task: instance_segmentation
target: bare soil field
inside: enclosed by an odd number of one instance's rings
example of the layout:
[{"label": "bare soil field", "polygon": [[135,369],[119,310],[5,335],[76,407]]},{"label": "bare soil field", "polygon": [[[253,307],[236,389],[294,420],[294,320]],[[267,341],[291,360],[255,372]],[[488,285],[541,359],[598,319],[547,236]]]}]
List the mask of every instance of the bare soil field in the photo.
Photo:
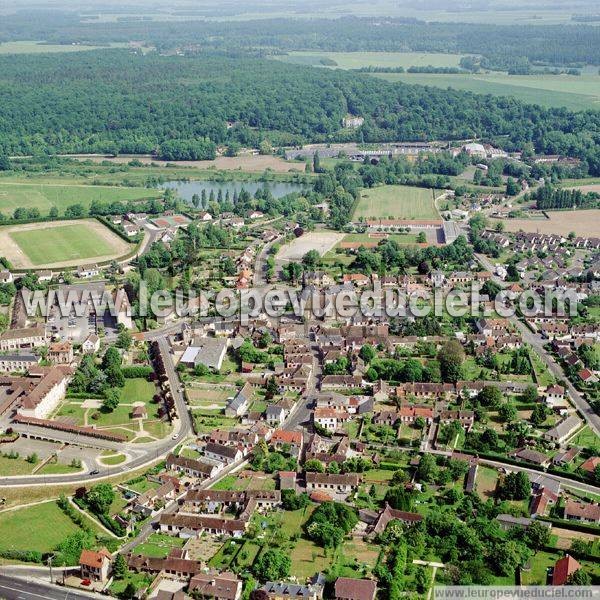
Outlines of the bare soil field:
[{"label": "bare soil field", "polygon": [[344,239],[346,234],[328,231],[322,231],[320,232],[310,232],[294,240],[288,244],[282,247],[277,256],[277,260],[288,261],[300,261],[304,255],[311,250],[317,250],[322,257],[325,254],[333,248]]},{"label": "bare soil field", "polygon": [[200,169],[237,170],[251,172],[263,172],[267,169],[280,173],[286,173],[295,171],[304,173],[304,163],[284,161],[281,157],[265,155],[244,155],[236,157],[219,156],[215,160],[197,161],[166,161],[157,159],[150,156],[127,156],[107,157],[99,155],[69,155],[70,158],[81,160],[90,160],[94,162],[102,162],[106,161],[121,164],[130,162],[134,158],[145,164],[153,163],[163,167],[168,164],[186,167],[195,167]]},{"label": "bare soil field", "polygon": [[513,232],[521,231],[546,234],[556,234],[567,235],[573,230],[578,236],[597,237],[600,231],[600,210],[594,209],[588,210],[558,211],[548,212],[550,219],[508,219],[501,221],[504,223],[506,231]]},{"label": "bare soil field", "polygon": [[[17,269],[74,267],[83,264],[88,264],[120,257],[127,253],[132,247],[95,219],[84,219],[86,220],[44,222],[10,226],[0,227],[0,246],[2,255]],[[62,227],[75,224],[91,232],[95,238],[99,237],[111,247],[111,253],[97,256],[86,256],[84,261],[80,258],[71,260],[57,261],[46,264],[34,264],[15,240],[11,234],[16,232],[33,231],[40,231]]]}]

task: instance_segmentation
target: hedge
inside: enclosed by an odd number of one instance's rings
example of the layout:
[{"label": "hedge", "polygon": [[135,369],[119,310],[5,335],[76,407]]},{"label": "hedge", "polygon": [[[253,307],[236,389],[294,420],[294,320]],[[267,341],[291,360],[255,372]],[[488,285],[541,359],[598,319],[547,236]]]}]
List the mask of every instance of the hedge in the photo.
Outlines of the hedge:
[{"label": "hedge", "polygon": [[67,392],[65,397],[68,399],[97,399],[102,400],[106,397],[102,394],[98,394],[86,392]]},{"label": "hedge", "polygon": [[551,517],[545,517],[539,516],[538,519],[544,521],[552,523],[552,524],[563,528],[581,532],[590,533],[596,535],[600,535],[600,527],[592,524],[587,524],[575,521],[555,518]]},{"label": "hedge", "polygon": [[102,524],[116,535],[120,537],[125,537],[126,533],[125,529],[117,522],[108,515],[104,514],[97,514],[95,515]]},{"label": "hedge", "polygon": [[83,515],[74,509],[66,499],[60,498],[57,502],[57,504],[64,514],[69,517],[74,524],[78,526],[82,529],[86,531],[91,531],[91,528],[86,520]]},{"label": "hedge", "polygon": [[112,221],[104,216],[100,215],[92,215],[92,217],[96,219],[125,241],[129,243],[137,243],[130,237],[120,228],[115,225]]},{"label": "hedge", "polygon": [[150,366],[141,365],[139,366],[133,366],[123,367],[121,370],[124,377],[130,379],[140,378],[147,379],[154,373],[154,369]]},{"label": "hedge", "polygon": [[0,550],[0,557],[10,560],[15,560],[23,562],[38,563],[43,563],[43,556],[41,552],[32,550]]}]

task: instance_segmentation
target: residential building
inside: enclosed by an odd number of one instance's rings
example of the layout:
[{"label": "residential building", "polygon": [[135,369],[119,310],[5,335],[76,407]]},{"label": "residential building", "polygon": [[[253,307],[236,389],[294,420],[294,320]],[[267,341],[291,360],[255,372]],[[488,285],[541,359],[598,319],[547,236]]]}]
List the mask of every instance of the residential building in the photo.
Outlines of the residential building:
[{"label": "residential building", "polygon": [[334,595],[336,600],[374,600],[377,589],[376,581],[365,579],[358,579],[343,577],[339,577],[336,581],[334,587]]},{"label": "residential building", "polygon": [[188,591],[195,598],[215,600],[237,600],[241,597],[243,584],[241,579],[238,578],[234,573],[226,572],[219,573],[215,571],[210,571],[207,573],[201,573],[193,576],[190,581]]},{"label": "residential building", "polygon": [[79,565],[81,570],[81,579],[104,583],[108,581],[109,577],[112,557],[106,548],[103,548],[98,551],[86,550],[82,550],[79,561]]}]

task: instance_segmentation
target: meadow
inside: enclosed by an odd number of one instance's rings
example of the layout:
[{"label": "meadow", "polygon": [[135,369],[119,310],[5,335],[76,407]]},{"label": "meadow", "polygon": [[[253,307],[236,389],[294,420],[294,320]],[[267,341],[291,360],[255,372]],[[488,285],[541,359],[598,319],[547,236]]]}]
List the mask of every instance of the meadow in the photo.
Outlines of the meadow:
[{"label": "meadow", "polygon": [[423,188],[407,186],[379,186],[362,192],[353,216],[355,220],[360,218],[369,219],[373,218],[378,219],[436,220],[440,219],[434,203],[434,190]]},{"label": "meadow", "polygon": [[16,510],[0,513],[0,550],[36,550],[42,552],[48,552],[52,550],[68,535],[74,533],[80,529],[62,511],[53,500],[44,503]]},{"label": "meadow", "polygon": [[[105,236],[93,226],[91,221],[82,221],[74,223],[44,223],[45,227],[36,227],[32,228],[27,226],[10,228],[8,236],[28,260],[31,265],[35,266],[104,257],[114,256],[116,248],[111,237],[115,237],[115,241],[122,241],[106,229]],[[9,260],[11,256],[7,253]]]},{"label": "meadow", "polygon": [[107,202],[137,200],[161,197],[162,190],[139,187],[127,187],[50,183],[24,183],[16,181],[7,181],[3,178],[0,182],[0,212],[8,216],[13,214],[15,208],[38,209],[44,215],[53,207],[58,208],[59,214],[63,214],[66,208],[71,205],[80,204],[87,209],[93,201]]}]

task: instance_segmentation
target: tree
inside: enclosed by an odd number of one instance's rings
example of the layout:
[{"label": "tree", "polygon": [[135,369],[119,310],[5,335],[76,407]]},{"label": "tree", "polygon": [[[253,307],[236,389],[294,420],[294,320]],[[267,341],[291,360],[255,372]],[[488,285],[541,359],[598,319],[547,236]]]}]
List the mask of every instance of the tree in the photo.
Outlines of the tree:
[{"label": "tree", "polygon": [[136,597],[137,589],[135,585],[131,582],[129,582],[119,596],[123,600],[132,600]]},{"label": "tree", "polygon": [[452,340],[444,344],[438,353],[438,360],[440,364],[440,369],[443,381],[455,383],[462,378],[462,364],[465,358],[464,351],[460,343],[456,340]]},{"label": "tree", "polygon": [[316,459],[310,459],[305,462],[304,468],[306,472],[310,472],[323,473],[325,472],[325,468],[323,464],[320,460]]},{"label": "tree", "polygon": [[535,405],[531,415],[530,420],[533,425],[538,426],[545,422],[549,411],[547,407],[544,403],[539,403]]},{"label": "tree", "polygon": [[264,590],[260,589],[256,589],[251,591],[249,596],[249,600],[269,600],[269,594]]},{"label": "tree", "polygon": [[430,454],[425,454],[421,456],[418,466],[416,470],[416,475],[419,480],[425,482],[429,482],[434,480],[437,472],[437,467],[434,456]]},{"label": "tree", "polygon": [[305,266],[313,268],[319,264],[320,260],[320,255],[318,251],[313,249],[307,252],[303,257],[302,261]]},{"label": "tree", "polygon": [[118,406],[120,401],[120,393],[118,389],[114,388],[109,388],[104,391],[104,398],[102,402],[102,408],[107,412],[111,412],[115,410]]},{"label": "tree", "polygon": [[427,241],[427,240],[425,232],[421,231],[417,236],[416,241],[418,243],[426,243]]},{"label": "tree", "polygon": [[514,404],[508,402],[501,405],[498,410],[499,416],[504,422],[513,421],[517,416],[517,410]]},{"label": "tree", "polygon": [[518,184],[513,178],[509,177],[507,180],[506,188],[506,192],[508,196],[515,196],[519,194],[520,190],[520,188]]},{"label": "tree", "polygon": [[11,163],[8,156],[5,154],[0,154],[0,171],[7,171],[11,169]]},{"label": "tree", "polygon": [[281,491],[282,505],[285,510],[297,510],[306,507],[309,503],[309,496],[305,493],[298,494],[295,490],[289,489],[285,489]]},{"label": "tree", "polygon": [[587,586],[591,585],[591,579],[589,574],[582,568],[581,568],[570,574],[567,580],[567,585],[576,586]]},{"label": "tree", "polygon": [[92,511],[98,514],[107,514],[109,509],[115,498],[115,493],[111,484],[105,483],[101,483],[90,488],[86,495],[86,501]]},{"label": "tree", "polygon": [[377,355],[377,351],[369,344],[364,344],[361,348],[358,355],[362,358],[365,363],[369,364]]},{"label": "tree", "polygon": [[131,333],[128,329],[124,329],[120,331],[117,337],[116,344],[115,342],[116,347],[120,348],[124,350],[128,350],[131,346],[133,341]]},{"label": "tree", "polygon": [[290,574],[291,564],[291,558],[287,553],[275,548],[269,548],[261,553],[255,562],[253,568],[253,572],[260,581],[278,581],[284,579]]},{"label": "tree", "polygon": [[127,564],[123,555],[118,553],[113,563],[113,574],[116,579],[123,579],[127,572]]},{"label": "tree", "polygon": [[403,487],[390,487],[386,493],[385,500],[392,508],[404,511],[411,511],[413,507],[413,494]]},{"label": "tree", "polygon": [[534,550],[537,551],[548,545],[550,540],[550,528],[538,521],[533,521],[533,523],[527,527],[524,537],[528,546]]},{"label": "tree", "polygon": [[522,395],[522,399],[524,403],[528,403],[532,404],[537,402],[538,396],[538,392],[536,387],[532,385],[527,386],[527,387]]}]

